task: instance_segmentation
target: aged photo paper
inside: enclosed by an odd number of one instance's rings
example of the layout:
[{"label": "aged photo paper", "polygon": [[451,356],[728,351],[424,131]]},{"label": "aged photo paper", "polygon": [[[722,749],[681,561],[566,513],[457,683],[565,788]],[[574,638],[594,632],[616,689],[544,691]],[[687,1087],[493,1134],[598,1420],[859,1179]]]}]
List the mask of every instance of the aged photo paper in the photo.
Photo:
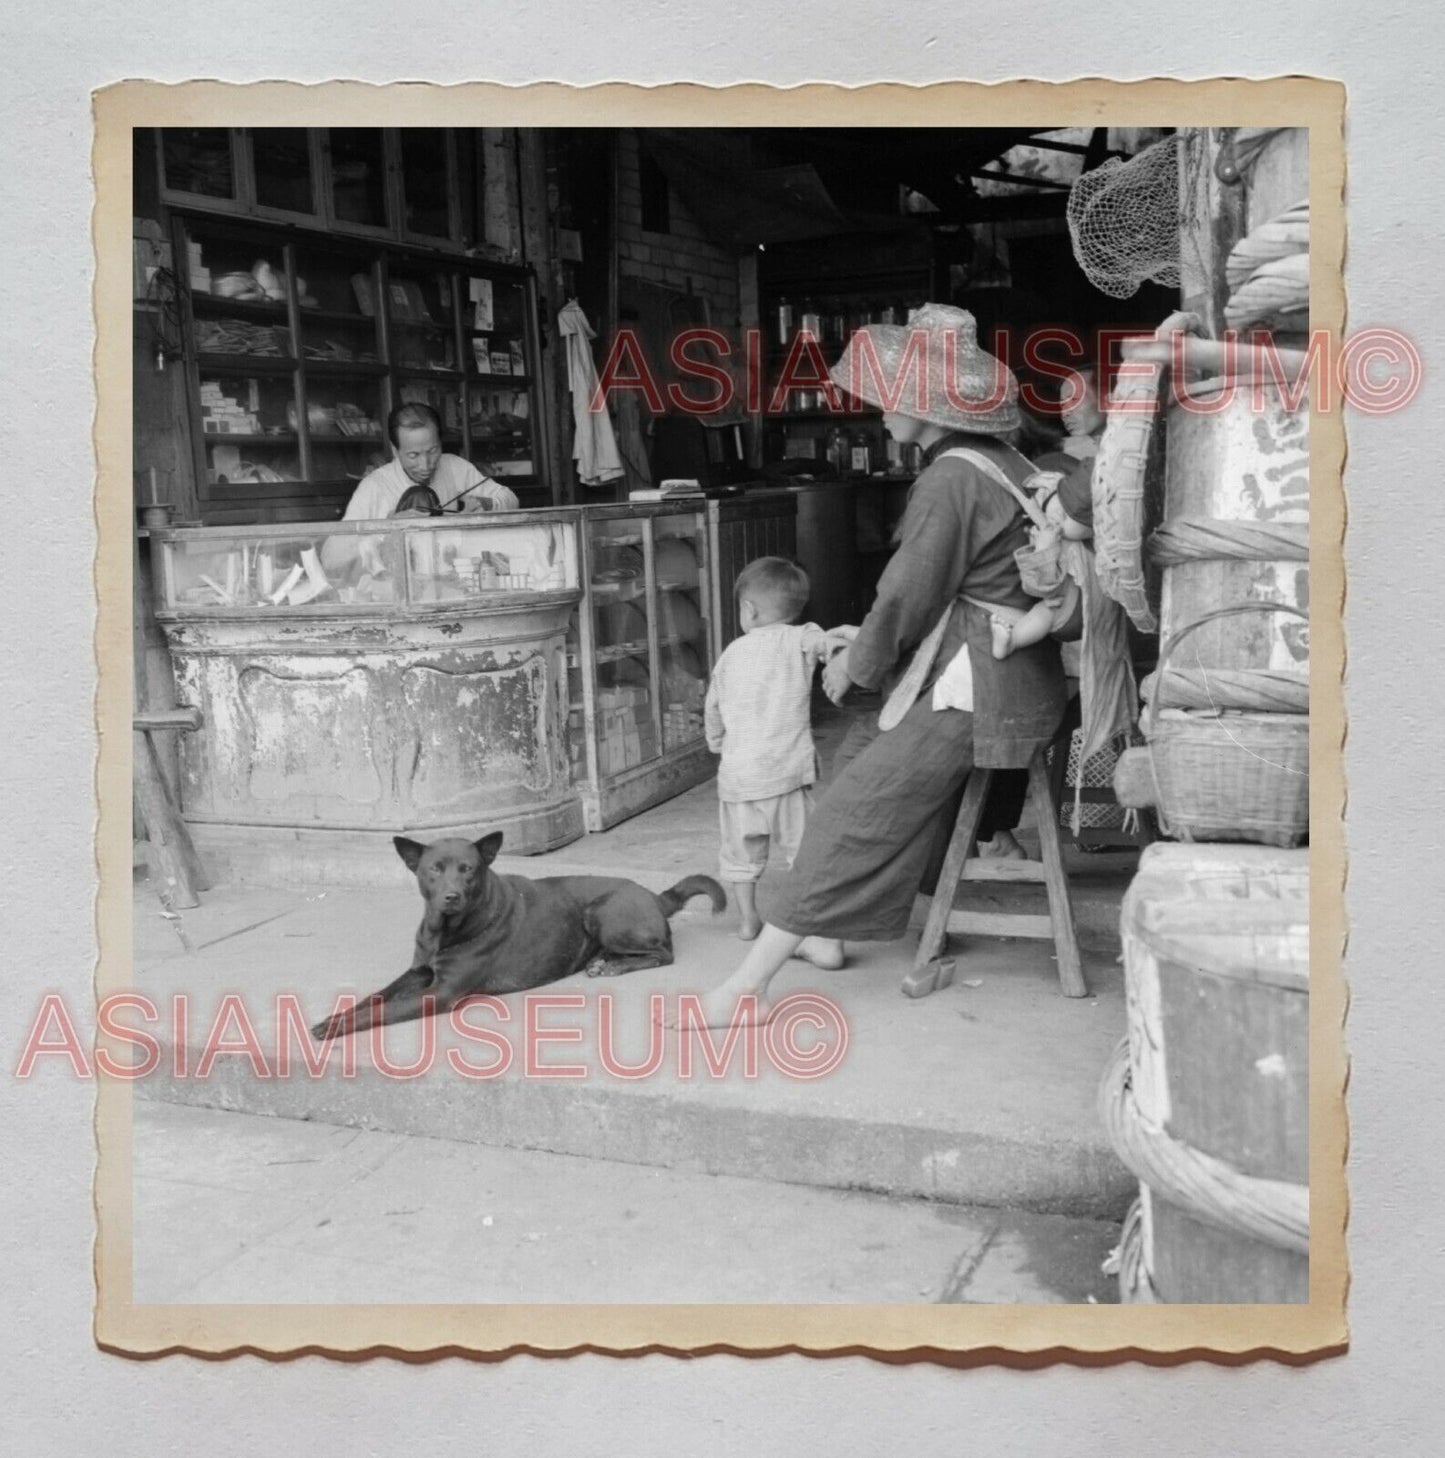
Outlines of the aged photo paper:
[{"label": "aged photo paper", "polygon": [[[308,86],[281,81],[248,85],[130,81],[97,92],[94,99],[100,954],[94,992],[118,1009],[113,1022],[102,1019],[97,1051],[132,1065],[143,1051],[129,994],[157,1000],[161,1019],[151,1030],[164,1056],[145,1078],[99,1076],[96,1082],[96,1340],[106,1351],[150,1356],[179,1350],[207,1354],[471,1354],[491,1358],[520,1352],[873,1354],[882,1360],[926,1359],[945,1363],[1275,1358],[1287,1361],[1343,1351],[1347,1343],[1346,877],[1343,756],[1345,436],[1339,393],[1313,385],[1308,423],[1308,1300],[1171,1304],[1138,1299],[1049,1303],[895,1290],[867,1304],[838,1301],[822,1278],[783,1301],[739,1300],[735,1291],[755,1289],[725,1270],[700,1275],[708,1244],[692,1222],[679,1222],[666,1238],[626,1251],[626,1241],[595,1228],[586,1208],[546,1211],[547,1241],[560,1239],[573,1255],[593,1245],[611,1267],[609,1291],[626,1291],[627,1265],[638,1266],[636,1297],[572,1300],[549,1287],[535,1298],[509,1288],[506,1300],[478,1301],[472,1293],[486,1288],[466,1266],[488,1261],[489,1214],[457,1208],[445,1252],[433,1265],[455,1262],[459,1296],[446,1300],[441,1278],[425,1283],[426,1299],[406,1300],[404,1279],[386,1280],[362,1212],[332,1239],[309,1218],[304,1184],[288,1183],[286,1199],[308,1234],[297,1250],[318,1252],[331,1284],[286,1294],[261,1269],[261,1257],[234,1265],[224,1300],[189,1297],[184,1281],[156,1284],[148,1273],[172,1260],[190,1281],[203,1273],[167,1225],[173,1206],[155,1197],[156,1180],[137,1181],[136,1112],[147,1099],[314,1123],[317,1130],[379,1130],[395,1135],[487,1141],[467,1130],[483,1127],[516,1089],[457,1077],[442,1066],[421,1078],[391,1080],[378,1103],[365,1092],[376,1079],[346,1083],[333,1065],[323,1080],[293,1068],[289,1081],[270,1070],[249,1092],[253,1063],[232,1029],[212,1082],[174,1068],[177,1040],[170,1023],[184,988],[141,976],[141,936],[188,950],[186,919],[135,877],[136,761],[151,737],[135,731],[137,661],[144,679],[146,646],[136,583],[155,594],[168,529],[180,523],[158,506],[154,477],[137,470],[137,402],[143,389],[155,391],[145,371],[180,371],[195,352],[229,348],[218,336],[231,328],[262,353],[295,354],[298,377],[381,379],[382,366],[354,350],[356,320],[382,308],[363,273],[347,295],[307,302],[301,273],[333,266],[339,279],[349,253],[296,231],[282,207],[269,212],[240,196],[230,220],[236,259],[256,239],[255,272],[224,288],[197,243],[189,259],[174,252],[193,235],[143,230],[136,214],[135,130],[166,128],[847,129],[1308,129],[1308,320],[1311,340],[1324,341],[1316,370],[1331,370],[1347,323],[1343,279],[1346,91],[1340,84],[1296,77],[1251,80],[882,85],[865,87],[366,85],[347,81]],[[917,1200],[930,1194],[966,1205],[970,1188],[958,1151],[912,1143],[905,1118],[896,1142],[875,1133],[849,1146],[846,1119],[832,1116],[828,1079],[797,1079],[782,1100],[783,1114],[763,1109],[754,1119],[746,1099],[731,1104],[724,1149],[710,1165],[690,1142],[710,1090],[688,1089],[687,1107],[661,1115],[636,1163],[668,1167],[670,1140],[682,1168],[746,1177],[751,1161],[786,1182],[783,1155],[768,1142],[793,1118],[816,1118],[835,1143],[828,1150],[798,1146],[797,1183],[827,1185],[826,1160],[837,1173],[832,1187],[879,1192],[891,1187]],[[414,396],[442,416],[444,445],[449,432],[534,430],[528,368],[537,340],[510,313],[517,288],[473,277],[470,290],[438,291],[419,270],[386,311],[412,338],[441,340],[436,317],[446,310],[459,322],[443,344],[429,346],[406,366],[419,375],[429,365],[486,386],[487,410],[449,416],[447,391]],[[378,407],[345,399],[345,390],[316,388],[309,408],[279,366],[260,363],[244,379],[235,367],[217,366],[191,403],[200,474],[251,469],[260,495],[286,477],[278,440],[308,439],[352,460],[350,441],[382,441]],[[396,858],[386,834],[367,855],[388,858],[397,885],[405,885],[407,906],[367,966],[334,966],[298,920],[294,931],[276,931],[275,957],[304,955],[315,978],[291,988],[305,1012],[303,1026],[324,1017],[347,988],[361,997],[392,980],[409,954],[417,910],[407,869]],[[932,1045],[919,1060],[936,1059],[944,1071],[979,1056],[977,1044],[990,1038],[986,1018],[968,1013],[965,999],[976,994],[965,957],[958,960],[958,981],[929,998],[900,1004],[889,1039],[910,1036]],[[549,516],[528,563],[489,550],[465,560],[464,569],[484,591],[519,591],[528,582],[562,586],[569,524],[564,507]],[[604,1147],[609,1117],[596,1086],[606,1075],[575,1087],[549,1087],[546,1131],[526,1147],[583,1156]],[[264,581],[270,603],[325,591],[326,554],[306,548],[293,565],[242,547],[231,554],[245,580]],[[1092,1047],[1108,1009],[1119,1017],[1116,1039],[1124,1035],[1122,973],[1109,967],[1114,1002],[1060,999],[1053,965],[1036,979],[1049,1018],[1066,1031],[1072,1019]],[[211,301],[193,316],[172,299],[156,297],[154,268],[146,274],[140,249],[164,242],[173,274],[189,273],[191,290],[237,301],[230,315]],[[855,1066],[876,1068],[879,1105],[888,1109],[887,1057],[870,1049],[866,1010],[849,1008],[846,983],[838,983]],[[706,920],[700,901],[675,924],[677,960],[674,966],[636,975],[658,993],[683,984],[688,937]],[[528,228],[551,229],[559,266],[596,266],[571,228],[554,226],[546,218],[547,197],[532,196]],[[395,1204],[428,1231],[449,1223],[445,1191],[398,1188]],[[526,508],[553,504],[525,498],[528,480],[541,473],[519,446],[489,473]],[[330,314],[333,331],[313,332],[303,349],[256,338],[281,319],[288,329],[310,329],[307,308]],[[275,914],[257,901],[236,901],[238,910],[206,935],[238,937]],[[364,872],[320,876],[295,897],[322,915],[326,891],[366,884]],[[265,857],[264,824],[238,816],[234,856]],[[244,463],[269,409],[278,412],[264,472]],[[648,887],[657,892],[678,875],[717,868],[715,842]],[[291,1180],[295,1173],[259,1161],[247,1174],[253,1199],[264,1200],[271,1178]],[[237,601],[237,579],[194,578],[212,604]],[[1118,1170],[1099,1176],[1098,1212],[1117,1220]],[[1046,1086],[1051,1048],[1013,1071],[1020,1083]],[[565,849],[555,873],[514,854],[505,869],[519,875],[573,874]],[[296,249],[292,280],[260,262],[268,246]],[[262,959],[248,973],[269,1000],[282,974]],[[245,713],[259,714],[273,688],[244,679]],[[190,645],[197,662],[223,658],[224,634]],[[682,732],[687,711],[669,706],[657,729],[664,738]],[[394,1054],[402,1061],[416,1052],[421,1023],[399,1035]],[[1094,1120],[1093,1083],[1065,1120]],[[539,396],[555,417],[573,406],[549,384]],[[1006,1153],[989,1192],[1002,1203],[1010,1186]],[[658,571],[667,542],[647,537],[647,573]],[[543,320],[549,348],[564,349],[560,316]],[[642,1279],[647,1268],[680,1273],[670,1299],[664,1281]],[[610,984],[571,979],[564,989],[598,996]],[[246,516],[210,510],[207,528],[247,522]],[[1040,1148],[1048,1146],[1047,1104],[1030,1134]],[[294,716],[285,731],[297,745],[315,732]],[[222,217],[207,198],[176,216]],[[317,1181],[329,1180],[344,1163],[317,1157]],[[214,826],[197,823],[202,858],[214,844]],[[161,535],[149,537],[144,579],[137,526]],[[319,855],[303,829],[292,836],[301,854]],[[215,987],[196,1018],[210,1020],[218,1006]],[[798,181],[799,207],[824,205]],[[824,1222],[811,1240],[825,1253],[831,1234]],[[701,303],[692,325],[717,323]],[[228,1234],[238,1252],[247,1246],[244,1229]],[[215,445],[214,436],[234,429],[237,443]],[[828,973],[820,970],[807,985],[826,990]],[[214,332],[182,338],[182,323]],[[353,229],[354,250],[362,250],[365,228]],[[627,1057],[637,1059],[642,1044],[626,1040]],[[949,1101],[946,1076],[932,1096]],[[327,519],[336,520],[345,498],[338,495]],[[626,720],[626,684],[615,712]],[[912,1186],[897,1170],[921,1170]],[[487,259],[459,255],[457,268]],[[212,671],[193,665],[195,685]],[[565,1047],[548,1050],[549,1061],[561,1061]],[[758,1229],[759,1246],[778,1234]]]}]

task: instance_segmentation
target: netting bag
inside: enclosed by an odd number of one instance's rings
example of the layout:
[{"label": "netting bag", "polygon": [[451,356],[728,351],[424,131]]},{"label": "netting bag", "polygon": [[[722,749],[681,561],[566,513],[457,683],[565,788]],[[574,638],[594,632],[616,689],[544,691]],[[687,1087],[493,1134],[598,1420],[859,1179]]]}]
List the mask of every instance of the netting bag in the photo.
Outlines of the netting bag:
[{"label": "netting bag", "polygon": [[1130,298],[1147,279],[1175,287],[1180,284],[1180,230],[1181,202],[1180,155],[1183,138],[1170,135],[1127,161],[1115,157],[1077,179],[1067,202],[1067,219],[1075,258],[1093,285],[1111,298]]}]

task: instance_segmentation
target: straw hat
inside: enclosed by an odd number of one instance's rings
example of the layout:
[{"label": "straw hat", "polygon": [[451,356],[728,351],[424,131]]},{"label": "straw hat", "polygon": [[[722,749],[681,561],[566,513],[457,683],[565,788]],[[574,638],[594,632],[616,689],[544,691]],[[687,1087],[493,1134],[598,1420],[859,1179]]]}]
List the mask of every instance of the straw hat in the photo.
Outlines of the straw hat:
[{"label": "straw hat", "polygon": [[1020,426],[1017,382],[1009,368],[978,344],[975,318],[967,310],[930,302],[912,313],[906,325],[870,325],[856,331],[829,376],[845,392],[874,406],[960,431],[1004,436]]}]

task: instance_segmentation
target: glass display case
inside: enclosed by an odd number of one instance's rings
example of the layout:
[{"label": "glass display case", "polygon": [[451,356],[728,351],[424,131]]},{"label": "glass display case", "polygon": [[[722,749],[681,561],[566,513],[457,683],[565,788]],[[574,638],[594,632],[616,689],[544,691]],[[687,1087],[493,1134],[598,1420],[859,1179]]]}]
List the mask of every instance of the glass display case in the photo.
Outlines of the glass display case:
[{"label": "glass display case", "polygon": [[254,199],[258,211],[314,216],[319,212],[312,132],[305,128],[251,128],[248,132]]},{"label": "glass display case", "polygon": [[379,128],[333,128],[327,129],[330,216],[337,222],[367,229],[386,230],[389,224],[387,176],[384,132]]},{"label": "glass display case", "polygon": [[574,773],[583,784],[583,802],[589,829],[602,829],[708,778],[714,772],[703,734],[703,703],[709,666],[711,602],[706,513],[695,508],[621,506],[589,509],[582,515],[586,598],[575,617],[569,639],[569,725]]},{"label": "glass display case", "polygon": [[379,236],[459,253],[476,240],[477,214],[478,135],[471,128],[308,128],[296,127],[178,128],[154,128],[160,189],[167,202],[236,214],[322,224],[337,232]]},{"label": "glass display case", "polygon": [[178,528],[155,532],[157,614],[161,619],[215,612],[265,616],[302,609],[309,614],[342,614],[370,606],[431,608],[443,604],[505,605],[510,599],[576,595],[580,578],[574,519],[563,512],[481,513],[446,519],[428,518],[224,529]]}]

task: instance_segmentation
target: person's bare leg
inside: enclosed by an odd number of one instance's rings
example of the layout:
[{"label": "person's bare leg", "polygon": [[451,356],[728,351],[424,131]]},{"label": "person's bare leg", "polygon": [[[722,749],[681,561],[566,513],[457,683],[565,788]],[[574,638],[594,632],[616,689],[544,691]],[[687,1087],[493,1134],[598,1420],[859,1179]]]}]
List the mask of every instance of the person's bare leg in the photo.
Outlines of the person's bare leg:
[{"label": "person's bare leg", "polygon": [[737,934],[740,940],[751,942],[757,938],[762,928],[762,922],[758,915],[756,897],[757,889],[756,882],[743,881],[733,883],[739,912],[739,928]]},{"label": "person's bare leg", "polygon": [[[767,990],[778,971],[807,939],[765,923],[738,968],[718,987],[702,997],[702,1024],[708,1027],[720,1028],[753,1022],[766,1022],[772,1010],[767,1001]],[[679,1023],[679,1012],[674,1008],[663,1019],[667,1026],[676,1027]]]}]

